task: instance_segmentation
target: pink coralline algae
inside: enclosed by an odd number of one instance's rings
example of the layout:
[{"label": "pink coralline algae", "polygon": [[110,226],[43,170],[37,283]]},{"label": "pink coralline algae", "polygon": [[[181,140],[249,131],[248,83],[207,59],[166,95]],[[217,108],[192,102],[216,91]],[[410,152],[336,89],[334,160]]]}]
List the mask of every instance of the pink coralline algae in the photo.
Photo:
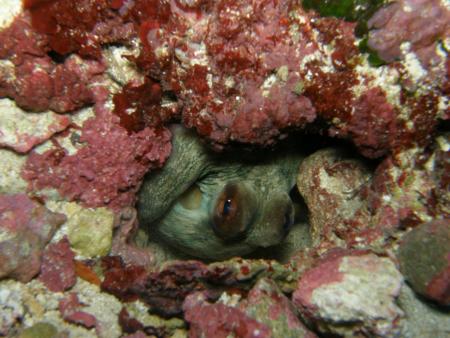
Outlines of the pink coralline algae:
[{"label": "pink coralline algae", "polygon": [[450,11],[446,5],[441,0],[399,0],[381,9],[369,20],[368,24],[369,28],[373,28],[369,34],[369,46],[377,51],[380,57],[386,61],[393,61],[404,57],[401,49],[402,43],[407,42],[411,44],[410,48],[415,51],[421,60],[429,67],[433,66],[433,57],[436,57],[435,52],[437,41],[444,39],[449,37],[450,21]]},{"label": "pink coralline algae", "polygon": [[276,284],[272,280],[265,278],[261,278],[250,291],[246,299],[241,302],[240,308],[244,310],[246,314],[262,323],[265,323],[270,329],[273,336],[278,337],[298,337],[313,338],[317,337],[313,332],[309,331],[299,319],[296,311],[293,305],[290,301],[280,290]]},{"label": "pink coralline algae", "polygon": [[417,226],[403,238],[400,244],[398,255],[401,270],[407,280],[410,284],[414,291],[443,305],[450,305],[450,219],[438,220]]},{"label": "pink coralline algae", "polygon": [[0,195],[0,232],[1,236],[0,247],[0,278],[8,277],[16,279],[23,282],[28,282],[40,271],[41,265],[42,250],[50,240],[56,230],[66,219],[63,215],[51,212],[38,202],[30,199],[24,194],[18,194],[16,195]]},{"label": "pink coralline algae", "polygon": [[299,280],[297,289],[293,295],[293,301],[299,309],[302,316],[322,333],[329,333],[341,336],[397,336],[400,331],[400,320],[403,314],[396,304],[395,299],[399,294],[403,279],[392,261],[387,258],[379,257],[372,253],[361,251],[351,251],[335,250],[330,252],[318,261],[315,266],[304,273]]},{"label": "pink coralline algae", "polygon": [[29,181],[31,190],[38,190],[51,187],[57,189],[60,194],[69,200],[76,200],[89,207],[106,206],[118,211],[122,207],[133,205],[136,192],[145,173],[151,168],[159,168],[170,153],[170,132],[166,129],[148,127],[131,135],[119,125],[119,118],[103,107],[96,107],[97,116],[84,123],[79,135],[79,143],[83,145],[75,154],[69,155],[63,148],[57,147],[40,154],[35,152],[31,153],[22,173],[23,177]]},{"label": "pink coralline algae", "polygon": [[114,237],[110,254],[114,256],[116,255],[121,257],[126,264],[133,265],[141,265],[147,268],[147,269],[155,265],[155,258],[150,250],[145,248],[141,248],[132,243],[138,228],[137,215],[137,210],[133,208],[129,207],[121,210],[115,225],[116,231]]},{"label": "pink coralline algae", "polygon": [[8,97],[14,99],[18,106],[27,110],[37,111],[52,110],[60,113],[72,111],[83,107],[96,101],[97,91],[104,79],[102,75],[105,70],[105,66],[101,61],[91,60],[84,60],[75,54],[56,62],[48,55],[49,49],[46,45],[47,41],[45,37],[33,30],[29,18],[26,14],[19,17],[7,28],[0,32],[0,58],[9,62],[3,62],[0,68],[0,97]]},{"label": "pink coralline algae", "polygon": [[231,335],[244,338],[271,337],[271,333],[268,326],[255,320],[248,316],[242,311],[236,308],[219,303],[212,304],[208,302],[205,294],[201,293],[194,293],[186,298],[183,306],[186,321],[190,323],[189,336],[193,338],[200,337],[217,337],[224,338]]},{"label": "pink coralline algae", "polygon": [[12,100],[0,100],[0,147],[9,148],[18,153],[27,153],[35,146],[42,143],[50,138],[54,135],[64,130],[70,125],[71,121],[69,117],[50,112],[40,113],[32,113],[26,112],[16,106]]},{"label": "pink coralline algae", "polygon": [[311,228],[311,234],[314,245],[319,245],[323,248],[338,246],[342,246],[351,241],[352,237],[359,232],[367,228],[370,224],[370,214],[367,207],[366,191],[371,177],[369,169],[363,162],[350,156],[348,152],[341,149],[328,148],[316,152],[304,160],[300,166],[297,181],[297,186],[307,205],[310,213],[309,219]]},{"label": "pink coralline algae", "polygon": [[75,265],[74,261],[75,253],[70,249],[70,244],[66,237],[59,241],[59,242],[48,245],[43,255],[41,270],[39,278],[50,291],[57,292],[61,292],[71,288],[75,284],[76,280]]},{"label": "pink coralline algae", "polygon": [[59,305],[59,310],[63,318],[67,321],[74,324],[78,324],[83,326],[87,328],[91,328],[95,326],[97,321],[95,317],[91,314],[85,312],[81,310],[83,305],[79,300],[75,293],[69,293],[66,297],[60,300]]}]

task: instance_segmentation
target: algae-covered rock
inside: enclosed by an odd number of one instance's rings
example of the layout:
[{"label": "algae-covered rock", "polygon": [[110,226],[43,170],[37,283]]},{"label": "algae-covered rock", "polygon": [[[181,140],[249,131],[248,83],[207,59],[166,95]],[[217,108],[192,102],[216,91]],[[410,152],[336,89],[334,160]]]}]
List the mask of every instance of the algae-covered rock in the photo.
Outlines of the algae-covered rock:
[{"label": "algae-covered rock", "polygon": [[348,337],[359,337],[363,336],[376,337],[398,337],[401,327],[403,313],[395,301],[401,289],[403,278],[392,261],[388,258],[362,251],[352,251],[336,250],[329,253],[316,264],[316,266],[306,271],[299,280],[298,287],[293,296],[293,301],[300,311],[302,317],[306,319],[322,333]]},{"label": "algae-covered rock", "polygon": [[[84,208],[76,203],[61,203],[56,207],[67,216],[67,221],[65,227],[67,236],[73,250],[78,254],[84,257],[91,257],[104,256],[109,253],[112,243],[112,237],[114,222],[114,213],[110,210],[106,208],[98,208],[94,209],[88,208]],[[51,206],[56,209],[55,206]]]},{"label": "algae-covered rock", "polygon": [[289,299],[285,296],[274,282],[267,278],[261,278],[249,293],[246,301],[242,304],[246,314],[262,323],[265,323],[270,328],[273,337],[287,338],[289,337],[296,338],[307,337],[311,338],[316,336],[304,326],[304,324],[298,319],[296,311]]},{"label": "algae-covered rock", "polygon": [[44,322],[40,322],[24,330],[19,336],[19,338],[52,338],[56,336],[58,332],[56,328],[52,324]]},{"label": "algae-covered rock", "polygon": [[429,223],[422,224],[414,229],[404,237],[399,249],[398,256],[402,272],[414,291],[443,305],[450,305],[450,220],[437,220]]}]

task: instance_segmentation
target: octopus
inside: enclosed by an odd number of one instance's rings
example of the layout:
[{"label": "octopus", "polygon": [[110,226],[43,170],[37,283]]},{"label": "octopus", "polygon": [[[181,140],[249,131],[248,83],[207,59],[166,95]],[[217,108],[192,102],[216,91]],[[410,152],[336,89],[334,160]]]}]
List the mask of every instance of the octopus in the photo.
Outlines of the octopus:
[{"label": "octopus", "polygon": [[208,260],[221,260],[236,256],[244,256],[256,251],[267,251],[267,248],[275,248],[285,241],[292,228],[298,221],[301,208],[299,200],[290,197],[295,190],[298,168],[304,156],[291,149],[271,153],[267,150],[257,154],[250,152],[244,156],[231,153],[221,154],[212,152],[192,131],[180,126],[172,126],[173,135],[172,154],[161,170],[149,174],[144,181],[139,194],[137,206],[140,227],[145,229],[147,243],[166,243],[171,251],[187,256]]}]

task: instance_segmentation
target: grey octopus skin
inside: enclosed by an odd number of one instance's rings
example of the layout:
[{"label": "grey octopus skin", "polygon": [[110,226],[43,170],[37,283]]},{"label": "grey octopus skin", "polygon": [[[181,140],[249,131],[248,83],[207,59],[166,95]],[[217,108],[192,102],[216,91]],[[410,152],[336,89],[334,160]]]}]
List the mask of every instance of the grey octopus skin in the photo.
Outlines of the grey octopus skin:
[{"label": "grey octopus skin", "polygon": [[216,154],[210,151],[193,132],[179,126],[173,126],[173,147],[171,156],[161,170],[149,174],[144,181],[140,191],[137,206],[140,227],[145,228],[151,241],[159,243],[163,241],[176,250],[190,256],[210,260],[219,260],[248,254],[257,249],[271,247],[281,243],[288,233],[294,221],[295,208],[289,196],[289,192],[295,185],[298,168],[303,158],[298,152],[287,151],[274,153],[266,152],[264,158],[256,161],[237,155]]}]

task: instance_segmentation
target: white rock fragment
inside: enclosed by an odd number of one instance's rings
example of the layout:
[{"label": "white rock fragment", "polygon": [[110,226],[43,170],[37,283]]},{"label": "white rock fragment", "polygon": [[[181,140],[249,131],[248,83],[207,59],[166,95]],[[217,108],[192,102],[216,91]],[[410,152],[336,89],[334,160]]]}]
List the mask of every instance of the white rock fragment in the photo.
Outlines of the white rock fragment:
[{"label": "white rock fragment", "polygon": [[50,111],[39,113],[34,113],[26,112],[16,106],[15,102],[9,99],[0,99],[0,147],[6,147],[20,153],[25,153],[31,150],[34,146],[43,142],[56,133],[62,131],[68,127],[71,121],[70,117],[64,115],[60,115]]},{"label": "white rock fragment", "polygon": [[0,17],[0,29],[9,26],[13,20],[15,16],[21,12],[22,10],[22,1],[20,0],[1,0]]},{"label": "white rock fragment", "polygon": [[27,187],[27,182],[20,176],[21,169],[26,160],[26,157],[18,154],[10,150],[4,149],[0,149],[0,194],[14,194],[18,193],[25,192]]}]

